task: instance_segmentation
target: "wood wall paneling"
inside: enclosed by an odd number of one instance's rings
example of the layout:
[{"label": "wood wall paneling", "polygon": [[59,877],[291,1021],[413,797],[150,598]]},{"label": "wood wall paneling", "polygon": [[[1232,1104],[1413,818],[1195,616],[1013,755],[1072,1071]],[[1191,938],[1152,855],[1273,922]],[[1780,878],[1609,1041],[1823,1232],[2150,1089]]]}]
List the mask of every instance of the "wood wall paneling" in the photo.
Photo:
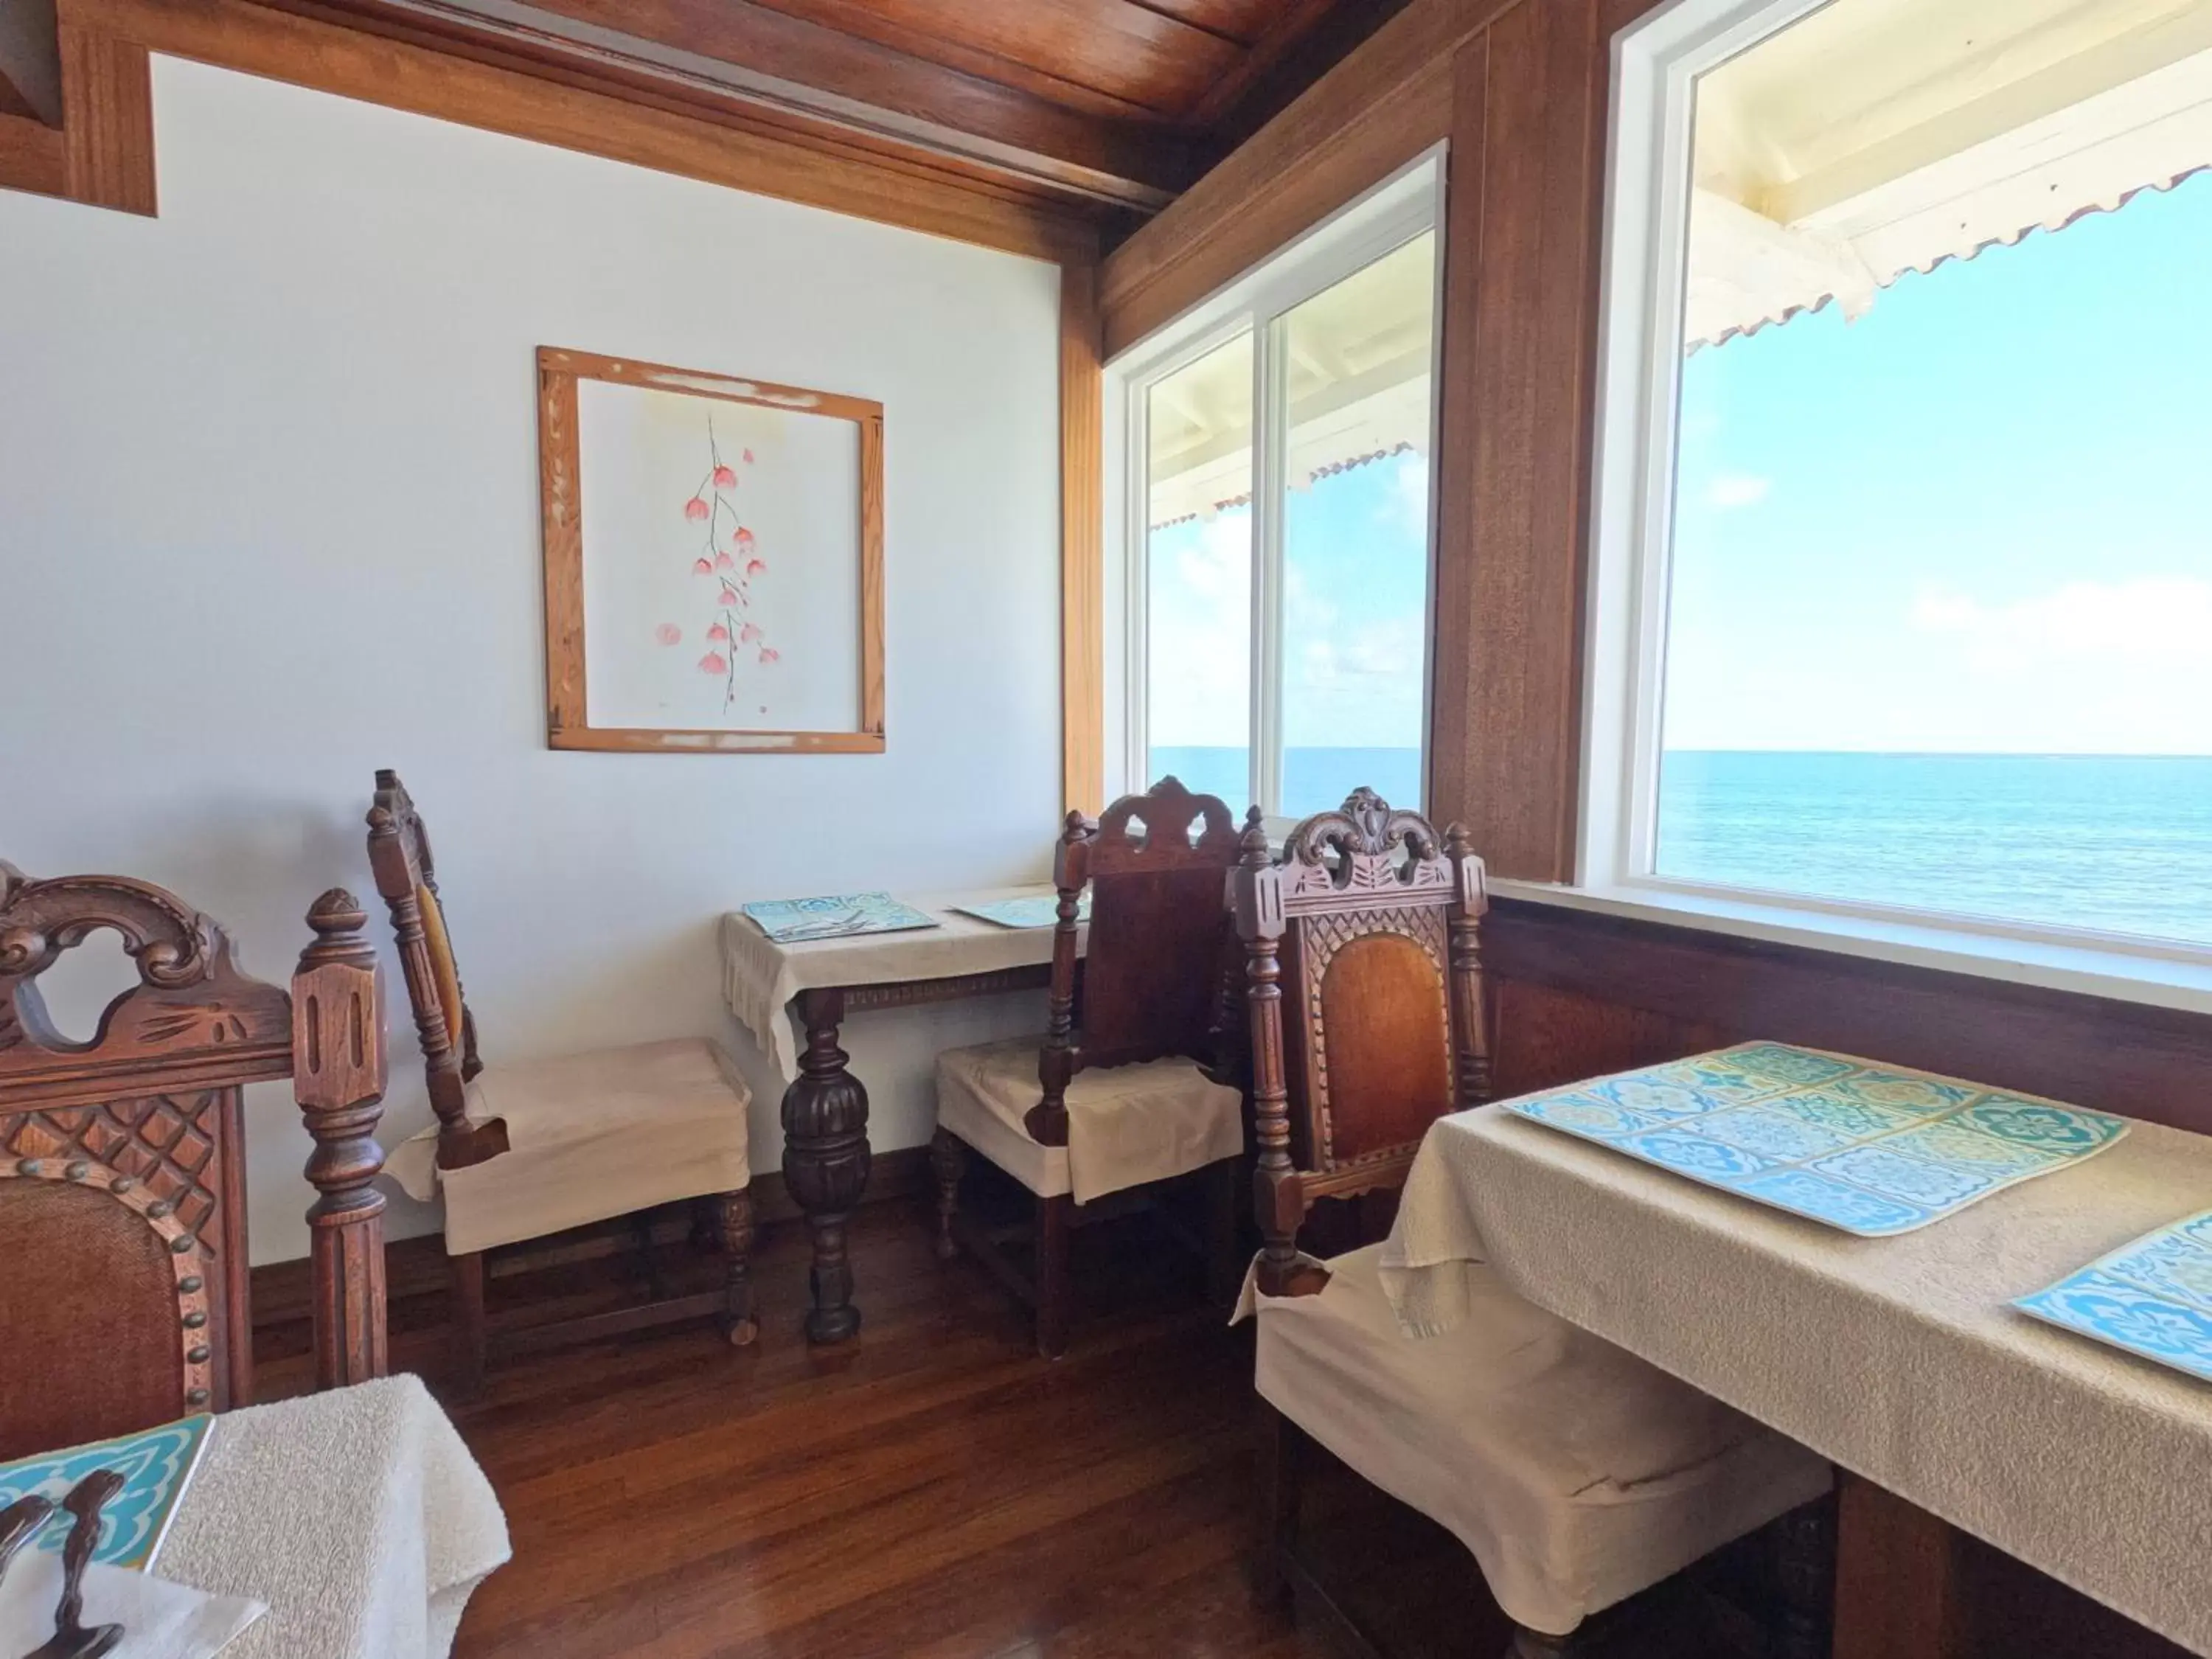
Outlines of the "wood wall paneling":
[{"label": "wood wall paneling", "polygon": [[64,107],[64,192],[74,201],[150,216],[157,208],[149,58],[144,46],[111,32],[78,25],[64,9],[58,29]]},{"label": "wood wall paneling", "polygon": [[[1464,822],[1466,757],[1472,717],[1466,619],[1474,616],[1477,587],[1472,560],[1476,515],[1481,510],[1471,457],[1487,414],[1481,402],[1480,317],[1485,264],[1488,131],[1489,37],[1486,30],[1462,44],[1453,59],[1453,95],[1444,210],[1443,306],[1440,319],[1437,494],[1430,680],[1430,722],[1424,810],[1437,823]],[[1489,864],[1496,853],[1479,833],[1473,842]]]},{"label": "wood wall paneling", "polygon": [[1098,273],[1095,264],[1070,264],[1061,270],[1060,304],[1062,581],[1062,750],[1064,809],[1094,815],[1104,808],[1103,508],[1103,500],[1100,322],[1097,301]]},{"label": "wood wall paneling", "polygon": [[[2208,1133],[2212,1127],[2212,1018],[2177,1010],[1594,913],[1553,904],[1498,897],[1486,927],[1486,960],[1500,985],[1499,1092],[1507,1094],[1755,1037],[1790,1042],[1891,1061]],[[1534,992],[1571,997],[1542,1006],[1543,1036],[1526,1045],[1507,1027]]]},{"label": "wood wall paneling", "polygon": [[[1464,46],[1459,114],[1480,129],[1455,128],[1455,149],[1480,147],[1480,165],[1453,169],[1451,228],[1480,222],[1479,246],[1455,251],[1445,327],[1442,478],[1462,475],[1442,496],[1432,708],[1431,817],[1466,823],[1494,874],[1543,881],[1571,878],[1578,787],[1581,621],[1595,259],[1590,204],[1602,181],[1593,102],[1601,94],[1595,0],[1525,0],[1489,27],[1480,55]],[[1480,71],[1485,88],[1479,100],[1464,84]]]},{"label": "wood wall paneling", "polygon": [[1259,263],[1320,220],[1450,133],[1453,121],[1453,53],[1513,0],[1415,0],[1228,158],[1108,256],[1101,275],[1104,349],[1109,360]]},{"label": "wood wall paneling", "polygon": [[62,131],[27,117],[0,113],[0,187],[58,197],[66,194],[66,165]]}]

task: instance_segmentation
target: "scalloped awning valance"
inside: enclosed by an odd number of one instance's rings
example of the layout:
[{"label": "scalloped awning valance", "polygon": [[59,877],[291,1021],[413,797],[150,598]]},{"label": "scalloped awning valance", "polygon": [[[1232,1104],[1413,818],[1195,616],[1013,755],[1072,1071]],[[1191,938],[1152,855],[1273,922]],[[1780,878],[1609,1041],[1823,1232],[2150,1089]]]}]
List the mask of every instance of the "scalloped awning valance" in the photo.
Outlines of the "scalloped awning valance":
[{"label": "scalloped awning valance", "polygon": [[1836,301],[1855,319],[1898,276],[2117,207],[2143,188],[2165,188],[2212,162],[2212,6],[2191,0],[1838,0],[1704,75],[1698,84],[1685,341],[1692,351]]}]

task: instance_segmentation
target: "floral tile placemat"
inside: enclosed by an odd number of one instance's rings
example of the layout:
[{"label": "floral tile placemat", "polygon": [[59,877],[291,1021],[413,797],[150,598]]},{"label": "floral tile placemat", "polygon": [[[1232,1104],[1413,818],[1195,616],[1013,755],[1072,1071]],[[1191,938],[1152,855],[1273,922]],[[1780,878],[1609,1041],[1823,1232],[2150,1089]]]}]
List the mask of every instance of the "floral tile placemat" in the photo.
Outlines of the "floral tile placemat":
[{"label": "floral tile placemat", "polygon": [[774,942],[787,943],[938,927],[939,921],[884,891],[744,903],[740,909]]},{"label": "floral tile placemat", "polygon": [[2126,1120],[2015,1093],[1782,1043],[1753,1042],[1640,1071],[1600,1079],[1505,1103],[1504,1109],[1703,1182],[1863,1237],[1891,1236],[1925,1226],[2008,1186],[2067,1167],[2107,1148],[2126,1133]]},{"label": "floral tile placemat", "polygon": [[2212,1380],[2212,1210],[2147,1234],[2043,1290],[2018,1299],[2014,1305],[2037,1318],[2206,1380]]},{"label": "floral tile placemat", "polygon": [[[1057,923],[1059,899],[1056,894],[969,902],[952,906],[953,909],[1014,930],[1054,927]],[[1079,898],[1076,921],[1082,924],[1090,921],[1091,897],[1087,890]]]},{"label": "floral tile placemat", "polygon": [[0,1464],[0,1508],[33,1493],[49,1498],[57,1509],[31,1547],[59,1553],[75,1523],[74,1517],[58,1506],[76,1482],[100,1469],[109,1469],[124,1478],[124,1486],[102,1507],[100,1534],[92,1559],[104,1564],[137,1570],[149,1566],[165,1536],[171,1518],[198,1464],[213,1418],[202,1413],[150,1430]]}]

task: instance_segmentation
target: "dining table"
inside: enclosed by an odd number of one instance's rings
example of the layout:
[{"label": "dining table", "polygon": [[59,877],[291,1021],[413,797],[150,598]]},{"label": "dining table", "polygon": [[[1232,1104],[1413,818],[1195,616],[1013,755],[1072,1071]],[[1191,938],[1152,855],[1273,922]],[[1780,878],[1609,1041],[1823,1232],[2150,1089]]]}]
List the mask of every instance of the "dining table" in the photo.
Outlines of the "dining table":
[{"label": "dining table", "polygon": [[268,1611],[221,1650],[224,1659],[445,1659],[472,1592],[511,1555],[506,1521],[492,1488],[452,1424],[416,1376],[404,1375],[215,1415],[149,1571],[152,1577],[210,1595],[264,1604]]},{"label": "dining table", "polygon": [[[1979,1539],[2198,1655],[2212,1655],[2212,1588],[2203,1555],[2212,1534],[2212,1384],[2039,1321],[2012,1305],[2136,1238],[2212,1206],[2212,1139],[2140,1121],[2094,1158],[2012,1186],[1893,1237],[1860,1237],[1709,1185],[1524,1116],[1501,1102],[1437,1121],[1416,1157],[1382,1261],[1384,1283],[1408,1334],[1437,1334],[1466,1316],[1474,1267],[1484,1263],[1517,1293],[1814,1449],[1848,1474],[1838,1546],[1835,1659],[1936,1659],[1961,1651],[1956,1598],[1940,1550],[1902,1548],[1873,1530],[1890,1510],[1918,1512]],[[1854,1504],[1852,1492],[1899,1501]]]},{"label": "dining table", "polygon": [[[870,1166],[867,1092],[839,1043],[841,1024],[852,1013],[1042,988],[1049,983],[1054,930],[1051,926],[1010,927],[969,914],[960,907],[1010,900],[1054,900],[1056,891],[1049,883],[894,896],[929,920],[928,927],[778,941],[742,909],[726,914],[720,927],[727,1004],[786,1082],[780,1109],[785,1144],[782,1168],[788,1192],[807,1221],[813,1247],[807,1337],[817,1344],[836,1344],[854,1336],[861,1323],[844,1236],[847,1220],[865,1194]],[[804,1048],[794,1041],[793,1026],[805,1033]]]}]

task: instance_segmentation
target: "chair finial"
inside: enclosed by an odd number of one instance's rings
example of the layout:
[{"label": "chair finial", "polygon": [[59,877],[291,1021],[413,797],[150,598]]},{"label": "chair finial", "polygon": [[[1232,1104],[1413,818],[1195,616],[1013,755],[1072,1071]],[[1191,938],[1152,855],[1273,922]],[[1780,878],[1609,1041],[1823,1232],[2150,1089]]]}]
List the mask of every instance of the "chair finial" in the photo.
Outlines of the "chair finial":
[{"label": "chair finial", "polygon": [[367,909],[349,890],[334,887],[320,895],[311,906],[306,917],[309,925],[318,934],[326,937],[357,931],[367,924]]},{"label": "chair finial", "polygon": [[373,969],[376,961],[375,951],[362,933],[368,919],[366,908],[349,890],[334,887],[320,895],[310,906],[305,918],[315,936],[306,946],[300,959],[302,970],[330,963],[345,963],[356,967]]},{"label": "chair finial", "polygon": [[1255,805],[1248,809],[1245,828],[1240,838],[1239,864],[1244,867],[1255,869],[1266,868],[1273,860],[1265,825],[1265,816],[1261,807]]}]

